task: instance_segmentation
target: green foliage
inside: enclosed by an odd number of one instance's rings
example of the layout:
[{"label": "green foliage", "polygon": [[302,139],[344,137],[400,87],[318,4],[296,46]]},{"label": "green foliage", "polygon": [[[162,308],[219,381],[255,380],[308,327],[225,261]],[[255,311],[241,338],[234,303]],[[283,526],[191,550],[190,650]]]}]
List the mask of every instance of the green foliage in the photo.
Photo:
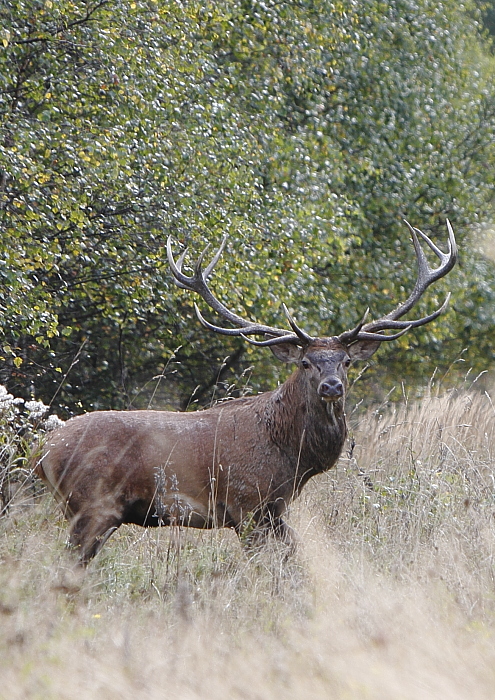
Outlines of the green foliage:
[{"label": "green foliage", "polygon": [[[216,245],[227,232],[231,241],[212,283],[216,293],[238,312],[280,326],[280,301],[286,301],[310,333],[334,334],[354,324],[368,304],[376,316],[388,310],[413,284],[412,255],[401,217],[444,238],[444,218],[451,217],[460,239],[492,215],[494,107],[490,59],[471,3],[402,0],[332,3],[322,0],[289,3],[246,1],[196,2],[14,0],[1,8],[0,105],[2,136],[0,143],[0,306],[3,318],[3,379],[28,395],[33,382],[46,401],[54,395],[68,409],[146,404],[150,393],[135,394],[142,381],[166,373],[160,402],[185,403],[195,387],[215,383],[223,357],[232,353],[234,370],[263,353],[211,336],[197,326],[190,299],[171,284],[163,245],[168,234],[197,254],[210,241]],[[429,294],[429,306],[440,303],[446,286],[454,289],[456,311],[388,351],[402,376],[429,373],[436,365],[445,366],[471,343],[470,365],[484,366],[493,358],[486,331],[494,296],[493,271],[464,243],[462,269]],[[274,370],[268,352],[258,381],[266,382]]]}]

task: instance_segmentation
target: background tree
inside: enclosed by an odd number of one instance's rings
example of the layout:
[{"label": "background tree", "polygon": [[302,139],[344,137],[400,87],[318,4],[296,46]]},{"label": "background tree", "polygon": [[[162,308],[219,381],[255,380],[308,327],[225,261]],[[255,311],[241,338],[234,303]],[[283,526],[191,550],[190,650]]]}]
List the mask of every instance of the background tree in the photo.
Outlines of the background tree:
[{"label": "background tree", "polygon": [[[295,2],[201,2],[14,0],[1,9],[3,51],[0,56],[1,176],[0,302],[3,319],[3,379],[17,393],[36,393],[71,412],[83,409],[148,404],[187,405],[192,395],[203,402],[220,373],[229,381],[256,359],[255,387],[269,383],[277,371],[269,355],[205,332],[195,320],[190,299],[172,286],[163,245],[168,234],[195,251],[229,233],[231,242],[212,283],[218,295],[259,319],[280,323],[280,301],[286,301],[309,332],[332,335],[354,324],[367,305],[380,314],[411,286],[413,256],[401,217],[445,239],[444,217],[450,217],[463,246],[461,267],[446,283],[455,290],[455,312],[381,353],[390,375],[423,379],[438,366],[444,372],[466,346],[466,365],[484,370],[494,358],[488,334],[493,331],[493,268],[478,252],[481,225],[492,217],[494,106],[491,49],[482,36],[474,4],[407,0],[332,3],[321,0]],[[438,289],[427,303],[437,305],[444,290]],[[385,383],[376,371],[369,381]]]}]

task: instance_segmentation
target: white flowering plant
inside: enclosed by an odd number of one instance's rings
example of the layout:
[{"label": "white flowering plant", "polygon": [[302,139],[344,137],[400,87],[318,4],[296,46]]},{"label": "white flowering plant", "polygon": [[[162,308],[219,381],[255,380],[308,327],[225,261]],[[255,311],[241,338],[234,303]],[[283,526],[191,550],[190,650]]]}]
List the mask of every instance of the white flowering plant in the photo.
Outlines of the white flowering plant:
[{"label": "white flowering plant", "polygon": [[60,426],[64,423],[54,414],[49,415],[50,407],[38,400],[26,400],[13,396],[4,385],[0,385],[0,516],[7,514],[11,507],[15,497],[16,503],[31,502],[35,487],[29,458],[35,448],[43,439],[47,432]]}]

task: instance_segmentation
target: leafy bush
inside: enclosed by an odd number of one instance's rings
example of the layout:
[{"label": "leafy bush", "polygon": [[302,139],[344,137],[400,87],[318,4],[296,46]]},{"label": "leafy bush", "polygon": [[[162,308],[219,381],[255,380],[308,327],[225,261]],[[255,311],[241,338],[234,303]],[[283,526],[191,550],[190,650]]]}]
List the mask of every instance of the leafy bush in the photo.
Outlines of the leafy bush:
[{"label": "leafy bush", "polygon": [[[463,245],[463,265],[425,303],[435,306],[446,285],[455,291],[455,312],[387,351],[387,365],[405,376],[428,377],[436,366],[444,368],[466,348],[469,365],[484,368],[493,355],[488,330],[493,328],[493,270],[467,242],[468,234],[492,217],[494,113],[491,54],[472,3],[403,0],[333,3],[323,0],[297,2],[156,2],[149,0],[85,3],[14,0],[1,6],[0,113],[4,139],[0,142],[0,307],[2,314],[2,381],[26,399],[33,383],[45,402],[51,401],[62,377],[72,368],[55,401],[70,414],[85,408],[141,406],[148,396],[136,393],[145,381],[160,372],[180,345],[164,402],[185,406],[195,388],[213,385],[226,354],[233,357],[222,372],[242,370],[256,351],[206,335],[193,318],[192,301],[174,289],[167,271],[164,242],[168,234],[195,251],[229,233],[232,243],[213,282],[218,294],[239,311],[273,324],[280,323],[281,300],[295,308],[299,322],[312,333],[334,334],[354,325],[368,304],[380,316],[412,283],[411,255],[401,216],[443,238],[445,216],[449,216]],[[276,373],[267,357],[261,361],[258,384],[273,382]]]}]

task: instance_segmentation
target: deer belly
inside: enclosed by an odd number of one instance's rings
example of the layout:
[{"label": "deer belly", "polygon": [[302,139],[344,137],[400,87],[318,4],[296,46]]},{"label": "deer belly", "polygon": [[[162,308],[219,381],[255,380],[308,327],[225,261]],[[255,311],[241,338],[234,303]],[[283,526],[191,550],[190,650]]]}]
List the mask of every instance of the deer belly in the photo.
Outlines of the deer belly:
[{"label": "deer belly", "polygon": [[154,502],[139,499],[128,505],[124,513],[123,522],[136,524],[148,527],[157,527],[161,525],[178,525],[186,527],[203,528],[210,528],[215,524],[214,511],[213,507],[209,509],[204,504],[183,493],[177,492],[163,496],[156,496]]},{"label": "deer belly", "polygon": [[155,512],[157,519],[161,519],[167,524],[175,524],[190,527],[196,527],[200,528],[212,526],[212,514],[204,504],[184,493],[177,492],[163,496],[158,495],[155,499]]}]

